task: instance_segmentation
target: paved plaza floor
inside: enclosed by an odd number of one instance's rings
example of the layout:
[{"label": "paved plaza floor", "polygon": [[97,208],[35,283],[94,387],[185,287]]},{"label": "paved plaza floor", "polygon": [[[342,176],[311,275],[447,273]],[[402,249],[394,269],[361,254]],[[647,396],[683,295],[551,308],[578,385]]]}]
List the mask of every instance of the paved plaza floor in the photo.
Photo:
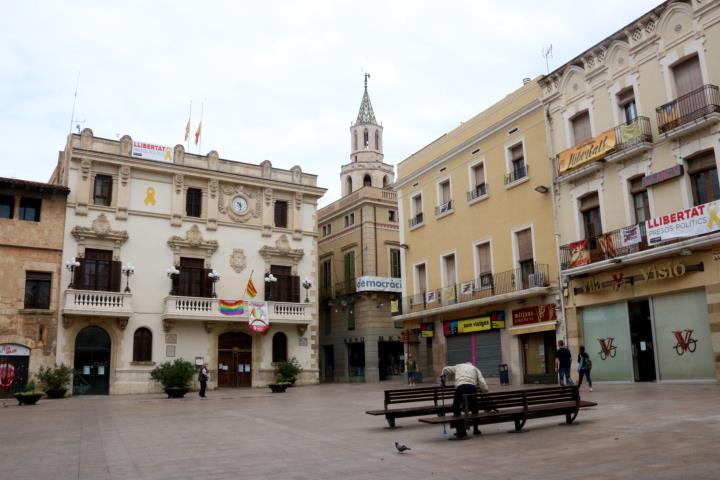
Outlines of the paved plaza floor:
[{"label": "paved plaza floor", "polygon": [[[486,426],[481,436],[463,442],[449,441],[440,428],[420,423],[414,418],[397,420],[401,428],[388,430],[383,417],[368,416],[363,411],[382,407],[382,389],[401,386],[397,384],[330,384],[292,388],[283,394],[272,394],[264,389],[209,391],[209,400],[201,401],[195,393],[182,400],[169,400],[160,395],[141,395],[41,400],[38,405],[20,407],[8,399],[0,410],[1,441],[0,472],[1,479],[324,479],[469,479],[478,478],[585,479],[719,479],[720,471],[720,385],[643,384],[629,385],[597,385],[594,392],[583,391],[583,398],[599,402],[599,407],[582,411],[575,425],[560,425],[561,417],[529,421],[523,434],[508,433],[512,424]],[[395,453],[394,441],[405,443],[413,449],[407,454]]]}]

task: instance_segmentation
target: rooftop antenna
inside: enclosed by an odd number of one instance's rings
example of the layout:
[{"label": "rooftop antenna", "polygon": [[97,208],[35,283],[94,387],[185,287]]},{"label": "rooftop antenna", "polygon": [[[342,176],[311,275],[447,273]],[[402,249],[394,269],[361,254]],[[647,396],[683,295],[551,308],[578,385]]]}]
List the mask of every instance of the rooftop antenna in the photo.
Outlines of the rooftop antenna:
[{"label": "rooftop antenna", "polygon": [[549,63],[548,58],[553,58],[552,51],[552,45],[551,43],[548,47],[544,48],[541,49],[541,54],[544,58],[545,60],[547,73],[549,74]]},{"label": "rooftop antenna", "polygon": [[73,104],[71,115],[70,125],[69,129],[69,133],[72,133],[73,123],[76,123],[76,128],[80,134],[80,124],[85,123],[86,120],[79,121],[75,119],[75,113],[77,97],[78,96],[79,84],[80,72],[78,72],[76,83],[76,88],[75,88]]}]

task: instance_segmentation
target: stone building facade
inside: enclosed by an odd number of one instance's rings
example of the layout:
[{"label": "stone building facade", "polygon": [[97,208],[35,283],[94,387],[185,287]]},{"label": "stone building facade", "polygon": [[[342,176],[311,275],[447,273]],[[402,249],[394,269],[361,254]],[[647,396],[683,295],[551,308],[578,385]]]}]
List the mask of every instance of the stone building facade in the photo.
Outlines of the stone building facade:
[{"label": "stone building facade", "polygon": [[713,221],[720,197],[718,174],[720,148],[720,1],[666,1],[541,79],[546,110],[550,157],[554,158],[554,188],[563,297],[567,319],[567,334],[572,351],[584,344],[593,360],[593,379],[611,381],[714,381],[720,377],[720,278],[717,266],[720,250],[720,225]]},{"label": "stone building facade", "polygon": [[374,382],[402,375],[404,371],[404,355],[399,328],[392,322],[391,305],[400,292],[400,253],[396,194],[388,188],[394,178],[394,167],[383,162],[382,128],[375,118],[366,85],[357,119],[350,128],[351,140],[350,162],[341,167],[342,198],[318,211],[320,238],[318,243],[320,291],[321,380],[336,381]]},{"label": "stone building facade", "polygon": [[210,386],[262,386],[274,380],[274,363],[296,356],[303,369],[298,383],[318,382],[318,339],[316,261],[317,256],[316,203],[325,191],[316,185],[316,176],[302,172],[298,165],[287,171],[273,167],[267,160],[258,165],[222,159],[215,150],[203,156],[186,153],[180,144],[173,148],[135,141],[127,135],[116,141],[97,137],[87,128],[80,135],[70,135],[52,180],[70,188],[65,229],[64,258],[76,266],[63,272],[63,287],[59,319],[57,359],[75,366],[75,393],[142,393],[158,389],[147,373],[160,362],[184,357],[197,365],[208,361],[211,372]]},{"label": "stone building facade", "polygon": [[55,362],[58,306],[61,289],[61,266],[66,199],[69,190],[63,186],[5,178],[0,178],[0,269],[4,279],[0,284],[0,395],[6,395],[23,389],[28,380],[42,366],[54,366]]}]

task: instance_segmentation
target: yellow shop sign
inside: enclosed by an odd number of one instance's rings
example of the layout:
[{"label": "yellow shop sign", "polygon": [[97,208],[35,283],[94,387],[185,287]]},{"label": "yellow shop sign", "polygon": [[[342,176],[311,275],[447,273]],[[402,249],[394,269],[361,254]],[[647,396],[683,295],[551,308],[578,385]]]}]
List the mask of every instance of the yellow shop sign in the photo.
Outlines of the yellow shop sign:
[{"label": "yellow shop sign", "polygon": [[458,321],[458,333],[469,333],[473,332],[490,330],[492,328],[490,316],[482,317]]},{"label": "yellow shop sign", "polygon": [[614,128],[600,134],[558,154],[559,166],[559,173],[562,174],[586,164],[602,158],[610,151],[614,149],[617,141]]}]

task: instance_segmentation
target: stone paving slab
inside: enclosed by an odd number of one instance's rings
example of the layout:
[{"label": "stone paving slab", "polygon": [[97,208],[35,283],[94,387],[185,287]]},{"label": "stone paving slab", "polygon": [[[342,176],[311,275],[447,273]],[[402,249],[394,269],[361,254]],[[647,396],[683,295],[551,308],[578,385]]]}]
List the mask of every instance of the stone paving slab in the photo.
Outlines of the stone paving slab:
[{"label": "stone paving slab", "polygon": [[[538,478],[600,480],[635,478],[650,479],[720,479],[720,385],[666,384],[597,385],[594,392],[583,391],[583,398],[599,402],[598,408],[582,410],[575,425],[561,425],[562,417],[528,421],[523,433],[508,433],[512,424],[486,426],[481,436],[464,442],[450,441],[440,427],[421,424],[414,418],[398,419],[399,429],[389,430],[383,417],[368,416],[363,411],[382,407],[382,389],[400,387],[397,383],[374,384],[330,384],[293,388],[282,394],[271,394],[264,389],[209,391],[209,400],[201,401],[194,393],[181,400],[169,400],[160,395],[138,395],[41,400],[38,405],[20,407],[8,399],[0,410],[0,425],[3,431],[0,479],[285,479],[340,479],[344,480],[399,479]],[[408,444],[413,450],[405,455],[395,453],[394,440]]]}]

